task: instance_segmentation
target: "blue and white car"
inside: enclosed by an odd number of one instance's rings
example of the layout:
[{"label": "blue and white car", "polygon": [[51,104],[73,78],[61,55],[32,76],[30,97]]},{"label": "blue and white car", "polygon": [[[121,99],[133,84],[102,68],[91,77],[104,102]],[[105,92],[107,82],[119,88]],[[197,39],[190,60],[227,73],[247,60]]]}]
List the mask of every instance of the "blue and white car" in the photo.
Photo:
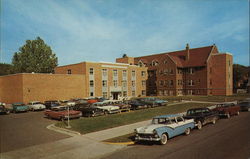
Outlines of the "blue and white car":
[{"label": "blue and white car", "polygon": [[176,114],[172,114],[174,115],[165,115],[154,117],[151,124],[146,126],[135,129],[136,136],[135,139],[137,141],[157,141],[161,144],[163,145],[167,143],[168,139],[172,138],[173,137],[185,133],[183,134],[189,135],[191,130],[195,127],[195,123],[193,119],[185,119],[181,116],[183,115]]}]

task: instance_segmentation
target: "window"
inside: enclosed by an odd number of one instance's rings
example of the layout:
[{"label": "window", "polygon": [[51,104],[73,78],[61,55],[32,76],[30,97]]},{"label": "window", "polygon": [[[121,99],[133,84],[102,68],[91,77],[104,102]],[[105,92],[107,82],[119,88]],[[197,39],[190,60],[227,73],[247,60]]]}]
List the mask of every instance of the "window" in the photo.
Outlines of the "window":
[{"label": "window", "polygon": [[94,92],[90,92],[90,96],[93,97],[94,96]]},{"label": "window", "polygon": [[94,87],[94,81],[92,80],[90,80],[90,87]]},{"label": "window", "polygon": [[107,69],[102,69],[102,76],[107,76]]},{"label": "window", "polygon": [[127,71],[125,70],[122,71],[122,76],[125,77],[127,77]]},{"label": "window", "polygon": [[135,71],[133,69],[132,73],[132,77],[135,77]]},{"label": "window", "polygon": [[158,91],[159,96],[162,96],[163,95],[163,91],[159,90],[159,93]]},{"label": "window", "polygon": [[135,87],[135,81],[132,81],[132,87]]},{"label": "window", "polygon": [[146,81],[144,80],[142,80],[142,86],[146,86]]},{"label": "window", "polygon": [[118,81],[117,80],[113,80],[113,86],[116,87],[118,86]]},{"label": "window", "polygon": [[89,69],[89,74],[92,75],[94,74],[94,69],[92,68]]},{"label": "window", "polygon": [[163,86],[164,85],[164,81],[160,80],[159,82],[160,86]]},{"label": "window", "polygon": [[170,86],[173,86],[173,80],[170,80]]},{"label": "window", "polygon": [[113,70],[113,76],[117,76],[118,75],[117,70]]},{"label": "window", "polygon": [[102,86],[105,87],[107,87],[107,80],[103,80],[102,82]]},{"label": "window", "polygon": [[127,87],[127,81],[125,79],[123,82],[122,80],[122,85],[123,87]]},{"label": "window", "polygon": [[135,91],[132,91],[132,96],[135,96]]},{"label": "window", "polygon": [[193,68],[189,68],[189,73],[192,74],[194,73],[194,69]]},{"label": "window", "polygon": [[142,96],[145,96],[146,94],[146,90],[142,90]]},{"label": "window", "polygon": [[168,94],[167,90],[164,90],[164,95],[168,95]]},{"label": "window", "polygon": [[194,85],[194,81],[192,80],[188,80],[188,84],[189,86],[193,86]]},{"label": "window", "polygon": [[158,62],[154,60],[152,62],[152,66],[157,66],[158,64]]},{"label": "window", "polygon": [[143,62],[140,60],[138,63],[139,66],[142,67],[144,66]]},{"label": "window", "polygon": [[168,63],[166,59],[164,62],[164,64],[167,64]]},{"label": "window", "polygon": [[106,99],[108,98],[107,93],[108,92],[103,92],[102,94],[103,98],[107,98]]},{"label": "window", "polygon": [[123,91],[123,97],[127,97],[127,91]]},{"label": "window", "polygon": [[67,72],[69,74],[71,74],[71,69],[68,69]]},{"label": "window", "polygon": [[172,70],[171,68],[169,73],[171,74],[174,74],[173,68]]},{"label": "window", "polygon": [[141,76],[144,77],[145,77],[146,73],[145,71],[141,71]]},{"label": "window", "polygon": [[178,69],[178,74],[182,74],[182,70],[180,69]]},{"label": "window", "polygon": [[182,85],[182,80],[178,80],[178,85]]}]

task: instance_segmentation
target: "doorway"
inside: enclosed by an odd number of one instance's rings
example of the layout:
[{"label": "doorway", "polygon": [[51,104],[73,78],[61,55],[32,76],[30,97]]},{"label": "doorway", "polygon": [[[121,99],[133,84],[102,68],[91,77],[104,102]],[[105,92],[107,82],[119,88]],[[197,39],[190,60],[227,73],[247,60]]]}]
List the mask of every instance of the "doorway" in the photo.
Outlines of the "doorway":
[{"label": "doorway", "polygon": [[112,92],[113,98],[113,100],[118,100],[118,95],[119,93],[118,92],[114,92],[113,94]]}]

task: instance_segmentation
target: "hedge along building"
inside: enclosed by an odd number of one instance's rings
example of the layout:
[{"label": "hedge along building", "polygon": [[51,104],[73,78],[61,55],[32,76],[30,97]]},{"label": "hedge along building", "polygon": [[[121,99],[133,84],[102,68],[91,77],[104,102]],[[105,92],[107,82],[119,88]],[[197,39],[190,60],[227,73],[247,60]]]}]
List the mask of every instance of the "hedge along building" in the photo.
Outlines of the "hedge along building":
[{"label": "hedge along building", "polygon": [[31,101],[40,101],[42,102],[48,100],[66,100],[74,98],[82,98],[102,96],[111,99],[120,99],[132,97],[142,96],[146,94],[146,90],[147,68],[134,65],[113,63],[97,62],[83,62],[81,63],[56,67],[55,70],[55,74],[48,74],[26,73],[16,74],[4,76],[0,76],[0,102],[10,103],[19,102],[27,103]]},{"label": "hedge along building", "polygon": [[186,49],[178,51],[150,55],[132,58],[127,57],[121,58],[116,59],[116,62],[131,63],[139,65],[148,67],[147,95],[164,95],[168,96],[175,95],[179,96],[184,95],[232,95],[233,87],[232,77],[233,75],[233,56],[229,53],[220,53],[215,45],[198,48],[190,49],[187,43]]}]

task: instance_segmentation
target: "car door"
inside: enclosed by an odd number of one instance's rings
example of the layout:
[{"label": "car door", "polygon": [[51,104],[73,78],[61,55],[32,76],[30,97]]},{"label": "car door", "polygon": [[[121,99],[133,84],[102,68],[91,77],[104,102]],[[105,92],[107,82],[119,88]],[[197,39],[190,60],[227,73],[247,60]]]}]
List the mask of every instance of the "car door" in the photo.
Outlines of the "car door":
[{"label": "car door", "polygon": [[176,135],[180,135],[180,134],[184,133],[186,128],[185,127],[185,122],[183,117],[179,116],[180,117],[176,117],[175,121],[176,119],[176,125],[177,125],[175,129]]}]

